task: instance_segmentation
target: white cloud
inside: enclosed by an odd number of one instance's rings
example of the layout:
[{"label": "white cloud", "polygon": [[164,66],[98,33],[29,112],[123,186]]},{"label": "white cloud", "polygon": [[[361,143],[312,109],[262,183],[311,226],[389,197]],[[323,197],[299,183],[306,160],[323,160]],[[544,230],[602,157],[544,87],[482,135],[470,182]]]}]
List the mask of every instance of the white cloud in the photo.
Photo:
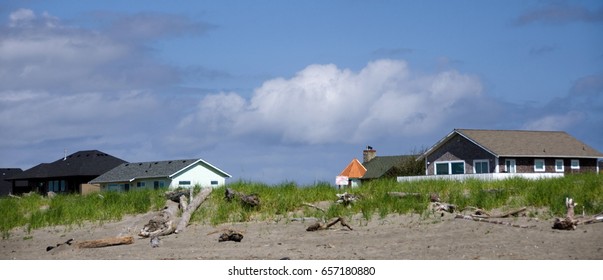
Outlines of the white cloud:
[{"label": "white cloud", "polygon": [[534,120],[530,121],[524,125],[523,129],[532,130],[557,131],[563,131],[568,129],[579,123],[585,119],[585,114],[577,111],[570,111],[564,114],[558,114],[546,115]]},{"label": "white cloud", "polygon": [[[453,71],[448,71],[430,75],[413,74],[403,60],[380,60],[371,62],[357,73],[347,69],[340,69],[334,65],[310,65],[289,79],[278,78],[267,81],[256,89],[249,102],[234,94],[223,94],[213,95],[200,101],[199,112],[189,116],[183,126],[212,131],[224,135],[238,136],[253,135],[271,135],[285,143],[319,144],[332,143],[356,143],[385,136],[399,136],[409,133],[423,133],[443,123],[449,116],[457,111],[457,103],[467,98],[480,97],[482,87],[478,78]],[[214,125],[218,119],[223,126]]]}]

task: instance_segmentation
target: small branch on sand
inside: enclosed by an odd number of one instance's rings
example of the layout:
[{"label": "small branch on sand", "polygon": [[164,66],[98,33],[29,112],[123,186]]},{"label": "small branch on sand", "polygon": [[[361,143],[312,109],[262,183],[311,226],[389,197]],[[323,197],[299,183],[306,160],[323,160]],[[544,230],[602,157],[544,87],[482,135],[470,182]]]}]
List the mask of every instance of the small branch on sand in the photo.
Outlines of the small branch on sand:
[{"label": "small branch on sand", "polygon": [[337,223],[339,222],[341,225],[346,227],[350,230],[353,230],[346,222],[344,218],[342,217],[338,217],[333,221],[325,225],[325,224],[318,222],[315,223],[310,226],[306,229],[306,231],[310,231],[325,230],[331,227]]},{"label": "small branch on sand", "polygon": [[221,242],[230,241],[241,242],[242,238],[243,240],[243,236],[242,232],[234,230],[227,230],[227,231],[222,233],[219,237],[218,241]]},{"label": "small branch on sand", "polygon": [[461,219],[470,220],[478,222],[484,222],[488,223],[504,225],[521,228],[526,228],[535,227],[533,226],[519,225],[507,222],[497,221],[490,220],[482,218],[478,218],[470,216],[456,214],[455,217],[457,219]]},{"label": "small branch on sand", "polygon": [[321,212],[325,213],[327,212],[323,209],[319,207],[312,204],[307,203],[303,203],[302,205],[317,209],[318,210],[323,211]]}]

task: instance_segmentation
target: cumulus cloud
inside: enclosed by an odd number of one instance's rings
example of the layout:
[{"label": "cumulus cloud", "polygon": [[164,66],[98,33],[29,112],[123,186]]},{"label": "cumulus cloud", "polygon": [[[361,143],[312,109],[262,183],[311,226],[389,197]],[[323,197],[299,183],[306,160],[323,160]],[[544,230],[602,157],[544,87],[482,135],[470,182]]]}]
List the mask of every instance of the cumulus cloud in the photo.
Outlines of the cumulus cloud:
[{"label": "cumulus cloud", "polygon": [[460,110],[457,105],[465,100],[480,97],[482,90],[482,85],[477,77],[452,70],[431,75],[413,74],[406,62],[399,60],[379,60],[368,63],[364,68],[357,72],[347,69],[341,69],[332,64],[322,65],[311,65],[300,71],[290,78],[277,78],[267,81],[260,87],[255,90],[249,101],[233,93],[213,95],[200,101],[198,112],[189,116],[180,128],[202,128],[224,135],[239,136],[270,136],[282,143],[305,144],[356,143],[385,136],[399,136],[409,133],[423,133],[439,125]]}]

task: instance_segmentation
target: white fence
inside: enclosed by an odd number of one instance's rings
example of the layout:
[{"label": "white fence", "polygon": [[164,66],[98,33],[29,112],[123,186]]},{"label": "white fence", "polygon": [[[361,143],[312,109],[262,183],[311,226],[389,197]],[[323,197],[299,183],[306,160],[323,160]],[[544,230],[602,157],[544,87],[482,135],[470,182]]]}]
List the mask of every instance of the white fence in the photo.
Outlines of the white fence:
[{"label": "white fence", "polygon": [[427,180],[453,180],[462,181],[470,179],[484,180],[485,181],[502,180],[512,178],[521,178],[537,180],[537,179],[556,178],[563,177],[565,173],[484,173],[482,174],[465,174],[443,175],[408,176],[397,177],[397,182],[409,182]]}]

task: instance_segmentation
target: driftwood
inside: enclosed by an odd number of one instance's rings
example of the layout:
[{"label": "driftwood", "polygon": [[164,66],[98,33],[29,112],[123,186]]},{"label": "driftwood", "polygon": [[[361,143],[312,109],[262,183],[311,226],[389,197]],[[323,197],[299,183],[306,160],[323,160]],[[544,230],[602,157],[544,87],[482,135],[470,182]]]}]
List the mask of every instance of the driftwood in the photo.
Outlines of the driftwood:
[{"label": "driftwood", "polygon": [[505,213],[497,215],[492,215],[485,211],[481,209],[477,209],[475,213],[471,215],[472,217],[477,218],[486,218],[484,219],[491,218],[506,218],[510,216],[515,216],[520,213],[526,211],[527,209],[528,208],[525,207]]},{"label": "driftwood", "polygon": [[345,192],[342,194],[336,194],[338,198],[336,201],[336,203],[340,203],[344,205],[345,206],[349,206],[353,203],[359,199],[358,196]]},{"label": "driftwood", "polygon": [[460,215],[458,214],[454,216],[457,219],[461,219],[470,220],[478,222],[484,222],[488,223],[504,225],[521,228],[528,228],[533,227],[535,226],[519,225],[507,222],[490,220],[488,219],[472,217],[473,216]]},{"label": "driftwood", "polygon": [[312,204],[307,203],[303,203],[304,206],[306,206],[314,208],[323,212],[324,213],[325,213],[327,212],[323,209],[319,207]]},{"label": "driftwood", "polygon": [[442,211],[446,212],[453,213],[457,207],[456,206],[456,205],[440,202],[432,202],[430,206],[430,208],[432,211],[433,212],[438,212]]},{"label": "driftwood", "polygon": [[253,194],[247,195],[243,193],[239,192],[236,191],[229,188],[226,188],[225,193],[225,199],[230,202],[231,201],[235,198],[238,198],[243,205],[251,207],[256,207],[260,205],[260,200],[257,194]]},{"label": "driftwood", "polygon": [[186,227],[187,227],[193,212],[197,209],[200,205],[211,193],[213,189],[210,187],[206,188],[203,188],[197,197],[195,197],[184,211],[182,215],[182,217],[175,231],[175,233],[179,233],[183,232]]},{"label": "driftwood", "polygon": [[76,248],[98,248],[112,246],[133,244],[135,239],[131,236],[124,236],[122,237],[117,237],[107,238],[95,240],[79,241],[75,244]]},{"label": "driftwood", "polygon": [[67,246],[71,246],[74,241],[74,239],[70,239],[65,242],[56,244],[56,246],[47,246],[46,250],[47,252],[49,251],[57,248],[61,248]]},{"label": "driftwood", "polygon": [[598,214],[589,219],[585,220],[579,220],[574,217],[574,207],[579,204],[574,202],[572,198],[566,198],[566,202],[567,212],[565,219],[556,218],[553,225],[552,229],[569,230],[576,230],[577,225],[584,224],[590,224],[598,222],[603,222],[603,216],[601,216],[603,213]]},{"label": "driftwood", "polygon": [[163,210],[149,220],[149,221],[141,230],[138,235],[144,238],[158,236],[168,235],[172,233],[176,230],[175,221],[177,217],[178,207],[178,203],[168,200]]},{"label": "driftwood", "polygon": [[325,225],[324,223],[317,222],[309,226],[306,230],[306,231],[310,231],[325,230],[331,227],[337,223],[339,222],[341,225],[346,227],[350,230],[354,230],[344,221],[346,220],[342,217],[338,217],[333,221]]},{"label": "driftwood", "polygon": [[242,238],[243,240],[243,235],[240,231],[232,230],[227,230],[220,235],[218,241],[221,242],[230,241],[241,242]]},{"label": "driftwood", "polygon": [[[213,189],[211,188],[203,188],[197,197],[192,200],[190,204],[182,203],[187,198],[183,195],[180,196],[180,204],[177,203],[171,200],[167,200],[166,205],[162,211],[152,218],[149,221],[141,230],[138,235],[144,238],[152,237],[151,243],[152,247],[158,247],[159,241],[158,236],[163,236],[184,231],[190,220],[192,214],[211,193]],[[182,211],[182,216],[179,221],[177,215],[179,207],[187,207]]]}]

